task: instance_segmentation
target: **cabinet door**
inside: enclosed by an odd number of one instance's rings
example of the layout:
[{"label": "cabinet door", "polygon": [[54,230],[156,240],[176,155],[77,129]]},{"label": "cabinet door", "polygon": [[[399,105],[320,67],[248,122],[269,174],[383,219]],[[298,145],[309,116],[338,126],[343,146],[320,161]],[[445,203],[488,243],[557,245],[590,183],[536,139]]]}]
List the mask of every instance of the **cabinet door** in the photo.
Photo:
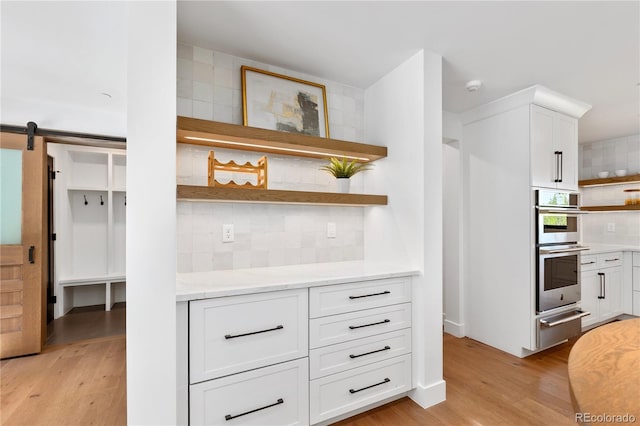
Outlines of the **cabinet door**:
[{"label": "cabinet door", "polygon": [[600,278],[597,270],[591,270],[589,271],[582,271],[581,276],[581,307],[583,311],[590,312],[591,315],[582,318],[582,328],[586,327],[598,322],[599,315],[598,310],[598,305],[599,301],[598,297],[600,294]]},{"label": "cabinet door", "polygon": [[599,316],[601,321],[614,317],[622,313],[622,287],[623,275],[622,267],[617,267],[600,270],[601,273],[604,273],[604,298],[599,300],[600,304],[599,309]]},{"label": "cabinet door", "polygon": [[559,175],[559,181],[556,188],[567,190],[578,191],[578,150],[577,127],[577,119],[558,113],[554,113],[553,144],[554,155],[558,151],[560,166]]},{"label": "cabinet door", "polygon": [[556,188],[557,170],[558,166],[554,146],[554,112],[532,104],[531,109],[531,140],[530,144],[531,156],[531,185],[537,187]]}]

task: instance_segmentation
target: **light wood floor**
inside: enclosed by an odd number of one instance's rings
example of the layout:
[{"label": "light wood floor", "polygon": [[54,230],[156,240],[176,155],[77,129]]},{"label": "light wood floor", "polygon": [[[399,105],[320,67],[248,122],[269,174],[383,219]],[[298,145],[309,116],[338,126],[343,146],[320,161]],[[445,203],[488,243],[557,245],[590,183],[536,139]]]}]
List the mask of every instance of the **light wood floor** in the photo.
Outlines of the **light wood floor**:
[{"label": "light wood floor", "polygon": [[[343,421],[339,425],[369,426],[378,425],[574,425],[567,378],[567,360],[573,341],[525,359],[517,358],[467,338],[460,339],[444,334],[444,377],[447,383],[447,401],[425,410],[406,398]],[[126,411],[125,337],[118,336],[48,347],[40,355],[1,361],[1,425],[126,425]]]}]

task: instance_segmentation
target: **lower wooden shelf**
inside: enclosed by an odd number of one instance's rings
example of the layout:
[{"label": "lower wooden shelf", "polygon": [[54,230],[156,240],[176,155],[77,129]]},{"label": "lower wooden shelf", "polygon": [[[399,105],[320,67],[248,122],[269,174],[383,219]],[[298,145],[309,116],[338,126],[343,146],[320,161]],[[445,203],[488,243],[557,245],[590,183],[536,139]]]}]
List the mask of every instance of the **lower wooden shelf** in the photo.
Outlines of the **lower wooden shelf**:
[{"label": "lower wooden shelf", "polygon": [[281,190],[247,189],[242,189],[186,185],[177,185],[177,200],[236,202],[265,203],[300,204],[329,205],[359,206],[380,205],[387,205],[388,200],[387,195],[352,194]]},{"label": "lower wooden shelf", "polygon": [[581,210],[590,211],[640,211],[640,205],[636,204],[634,205],[623,205],[601,206],[581,206],[580,208]]}]

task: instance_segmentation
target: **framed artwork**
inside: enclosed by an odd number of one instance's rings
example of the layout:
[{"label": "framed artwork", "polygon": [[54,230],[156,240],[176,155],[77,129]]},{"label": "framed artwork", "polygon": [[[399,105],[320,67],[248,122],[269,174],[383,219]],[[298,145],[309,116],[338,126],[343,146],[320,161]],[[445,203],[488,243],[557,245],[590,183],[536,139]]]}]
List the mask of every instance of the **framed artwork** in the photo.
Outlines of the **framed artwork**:
[{"label": "framed artwork", "polygon": [[326,90],[324,85],[282,75],[246,66],[241,66],[243,106],[243,125],[248,126],[329,138],[329,129],[327,111]]}]

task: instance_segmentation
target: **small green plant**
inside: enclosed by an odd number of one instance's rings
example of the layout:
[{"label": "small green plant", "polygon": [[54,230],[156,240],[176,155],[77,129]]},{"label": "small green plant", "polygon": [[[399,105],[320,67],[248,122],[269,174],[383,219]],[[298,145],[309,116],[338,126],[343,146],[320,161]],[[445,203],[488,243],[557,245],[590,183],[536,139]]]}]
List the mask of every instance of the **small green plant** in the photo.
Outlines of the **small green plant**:
[{"label": "small green plant", "polygon": [[349,161],[345,158],[340,159],[333,157],[329,159],[329,164],[326,165],[320,168],[326,171],[332,175],[337,178],[349,178],[359,172],[371,169],[370,165],[366,163],[361,163],[355,160]]}]

